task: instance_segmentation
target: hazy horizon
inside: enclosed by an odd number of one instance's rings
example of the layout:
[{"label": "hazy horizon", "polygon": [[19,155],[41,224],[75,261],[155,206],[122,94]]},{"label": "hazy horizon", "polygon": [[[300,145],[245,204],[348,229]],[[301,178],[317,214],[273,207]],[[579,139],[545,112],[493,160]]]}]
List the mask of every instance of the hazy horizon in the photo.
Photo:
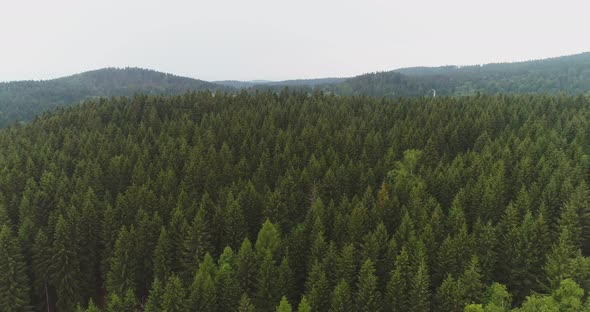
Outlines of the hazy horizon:
[{"label": "hazy horizon", "polygon": [[387,1],[315,1],[281,2],[265,0],[204,2],[200,1],[103,1],[99,3],[83,3],[71,0],[60,0],[51,2],[37,2],[33,11],[30,2],[11,2],[0,13],[0,33],[5,48],[0,50],[0,81],[33,80],[46,80],[107,67],[140,67],[208,81],[231,80],[282,80],[356,76],[363,73],[419,66],[470,65],[505,62],[516,62],[575,54],[590,51],[590,43],[585,40],[590,23],[586,16],[590,5],[582,1],[564,0],[558,5],[548,1],[497,1],[492,3],[466,0],[397,2]]}]

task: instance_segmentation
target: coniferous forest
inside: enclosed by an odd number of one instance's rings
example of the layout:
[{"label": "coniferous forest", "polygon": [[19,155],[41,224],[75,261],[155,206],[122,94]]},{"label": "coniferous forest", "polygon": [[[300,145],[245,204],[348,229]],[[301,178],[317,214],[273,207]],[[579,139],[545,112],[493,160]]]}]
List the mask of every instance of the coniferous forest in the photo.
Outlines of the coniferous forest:
[{"label": "coniferous forest", "polygon": [[586,96],[552,95],[508,95],[393,99],[285,92],[200,93],[171,96],[144,96],[92,100],[73,107],[42,115],[27,125],[13,125],[0,133],[0,312],[39,311],[81,312],[182,311],[372,311],[389,312],[432,311],[587,311],[590,286],[590,99]]}]

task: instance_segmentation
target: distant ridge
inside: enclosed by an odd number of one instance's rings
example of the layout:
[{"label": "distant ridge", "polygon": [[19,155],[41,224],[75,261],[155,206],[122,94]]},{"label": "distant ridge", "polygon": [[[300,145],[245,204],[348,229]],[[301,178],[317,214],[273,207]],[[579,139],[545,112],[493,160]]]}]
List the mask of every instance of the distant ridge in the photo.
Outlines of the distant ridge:
[{"label": "distant ridge", "polygon": [[53,109],[58,106],[71,105],[89,98],[97,97],[130,96],[136,93],[155,95],[160,94],[165,95],[178,94],[190,91],[210,90],[215,91],[231,91],[228,87],[192,78],[182,77],[153,70],[130,67],[126,68],[105,68],[86,72],[66,77],[41,81],[24,81],[0,83],[0,127],[14,122],[27,121],[39,113]]},{"label": "distant ridge", "polygon": [[201,90],[232,92],[242,89],[252,92],[257,90],[278,92],[286,88],[307,92],[320,91],[340,95],[356,95],[380,97],[399,97],[432,96],[435,90],[437,96],[463,96],[481,93],[492,94],[546,94],[565,93],[574,95],[581,94],[590,94],[590,52],[522,62],[461,66],[454,65],[435,67],[410,67],[390,71],[369,73],[349,78],[334,78],[300,79],[280,81],[268,81],[264,80],[246,81],[230,80],[211,82],[164,73],[153,70],[130,67],[126,68],[105,68],[56,79],[40,81],[24,81],[0,83],[0,127],[17,122],[30,121],[34,116],[59,106],[72,105],[89,98],[119,96],[130,96],[136,93],[152,95],[168,95]]},{"label": "distant ridge", "polygon": [[420,96],[429,94],[432,89],[436,90],[437,95],[460,96],[481,93],[493,94],[552,93],[584,94],[590,92],[590,52],[538,60],[509,63],[496,63],[481,65],[459,66],[454,65],[437,67],[420,67],[404,68],[386,72],[370,73],[350,78],[340,83],[333,85],[322,86],[323,90],[345,95],[394,96]]}]

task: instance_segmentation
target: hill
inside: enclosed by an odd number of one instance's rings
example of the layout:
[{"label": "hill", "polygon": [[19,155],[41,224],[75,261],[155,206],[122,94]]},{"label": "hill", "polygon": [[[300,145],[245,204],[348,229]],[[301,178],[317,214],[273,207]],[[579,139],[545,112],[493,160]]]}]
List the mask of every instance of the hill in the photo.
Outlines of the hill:
[{"label": "hill", "polygon": [[92,97],[128,96],[138,93],[157,95],[162,94],[167,95],[178,94],[188,91],[211,90],[229,90],[230,88],[200,80],[172,75],[156,71],[137,68],[105,68],[56,79],[43,81],[25,81],[0,83],[0,127],[19,121],[28,121],[41,112],[51,110],[58,106],[71,105]]},{"label": "hill", "polygon": [[590,92],[590,53],[583,53],[574,55],[523,62],[465,66],[420,67],[400,69],[387,72],[371,73],[351,78],[337,84],[325,85],[321,89],[344,95],[395,96],[419,96],[429,94],[432,89],[436,90],[437,95],[457,96],[472,95],[479,92],[490,94],[525,94],[529,93],[544,94],[553,94],[562,92],[569,94],[582,94]]},{"label": "hill", "polygon": [[[590,287],[590,175],[590,98],[581,96],[518,95],[417,98],[370,98],[282,92],[222,94],[194,92],[176,96],[146,96],[93,100],[41,116],[28,125],[0,130],[0,299],[3,311],[49,310],[54,311],[238,311],[280,311],[290,311],[289,305],[298,306],[298,311],[462,311],[466,303],[485,305],[471,311],[509,311],[511,306],[522,306],[522,311],[580,311]],[[75,308],[95,302],[101,307]]]}]

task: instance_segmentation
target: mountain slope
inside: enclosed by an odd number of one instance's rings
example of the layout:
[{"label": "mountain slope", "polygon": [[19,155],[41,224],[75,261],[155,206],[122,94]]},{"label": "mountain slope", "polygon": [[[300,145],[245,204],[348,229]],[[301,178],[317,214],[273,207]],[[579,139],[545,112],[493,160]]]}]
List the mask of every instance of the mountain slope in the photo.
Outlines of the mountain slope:
[{"label": "mountain slope", "polygon": [[468,95],[480,92],[489,94],[554,93],[582,94],[590,91],[590,52],[573,55],[533,61],[467,66],[420,67],[399,69],[387,72],[371,73],[354,77],[337,84],[321,86],[324,90],[346,95],[393,96],[415,96],[426,95],[434,88],[439,95]]},{"label": "mountain slope", "polygon": [[211,90],[229,90],[231,88],[200,80],[172,75],[156,71],[137,68],[105,68],[57,79],[42,81],[25,81],[0,83],[0,127],[14,122],[30,120],[39,113],[50,110],[58,106],[75,104],[85,99],[95,97],[130,96],[136,93],[153,94],[164,94],[168,95],[182,93],[188,91]]}]

